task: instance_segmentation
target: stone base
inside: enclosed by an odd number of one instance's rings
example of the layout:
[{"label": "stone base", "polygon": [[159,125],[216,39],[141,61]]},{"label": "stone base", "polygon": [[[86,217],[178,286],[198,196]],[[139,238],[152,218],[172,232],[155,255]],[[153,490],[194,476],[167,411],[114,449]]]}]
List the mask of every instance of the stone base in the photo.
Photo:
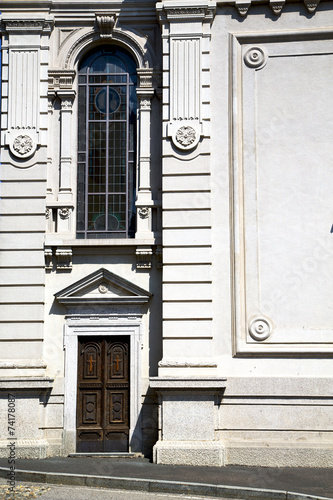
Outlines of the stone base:
[{"label": "stone base", "polygon": [[272,467],[332,467],[333,461],[333,446],[321,447],[315,444],[307,446],[301,446],[298,444],[287,443],[275,444],[268,447],[252,444],[234,445],[226,445],[226,465],[240,465],[249,466]]},{"label": "stone base", "polygon": [[161,441],[156,443],[153,450],[154,463],[161,464],[184,465],[217,466],[223,466],[225,463],[225,448],[222,443],[216,442],[209,442],[188,441],[184,442],[174,441]]},{"label": "stone base", "polygon": [[[49,455],[48,451],[49,447],[49,443],[45,440],[29,440],[22,439],[15,441],[15,459],[41,459],[45,458]],[[8,447],[10,440],[0,440],[0,458],[9,458],[10,451]]]}]

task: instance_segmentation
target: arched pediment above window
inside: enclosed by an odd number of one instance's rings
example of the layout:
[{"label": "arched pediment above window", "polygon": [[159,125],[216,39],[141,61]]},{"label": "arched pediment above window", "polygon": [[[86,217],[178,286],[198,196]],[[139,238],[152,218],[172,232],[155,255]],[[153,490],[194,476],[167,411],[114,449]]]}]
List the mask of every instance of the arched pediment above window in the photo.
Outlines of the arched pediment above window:
[{"label": "arched pediment above window", "polygon": [[[141,33],[140,30],[126,29],[117,26],[112,32],[112,38],[109,39],[109,43],[116,45],[128,51],[135,58],[138,68],[154,68],[154,52],[145,34]],[[89,51],[100,43],[105,43],[105,39],[101,38],[100,33],[94,30],[85,33],[75,40],[75,41],[68,50],[65,60],[65,69],[74,69],[78,61],[86,51]]]}]

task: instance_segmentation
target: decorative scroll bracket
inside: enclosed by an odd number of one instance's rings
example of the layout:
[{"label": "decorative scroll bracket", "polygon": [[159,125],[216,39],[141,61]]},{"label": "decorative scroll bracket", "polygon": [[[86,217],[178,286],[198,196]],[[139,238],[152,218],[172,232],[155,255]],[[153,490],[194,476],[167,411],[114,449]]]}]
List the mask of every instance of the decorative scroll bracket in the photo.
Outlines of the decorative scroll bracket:
[{"label": "decorative scroll bracket", "polygon": [[284,7],[285,3],[285,0],[270,0],[269,2],[273,12],[276,15],[280,15],[283,7]]},{"label": "decorative scroll bracket", "polygon": [[98,13],[100,14],[96,14],[96,21],[98,29],[100,33],[100,37],[103,38],[107,39],[108,38],[112,38],[113,31],[115,27],[117,20],[117,15],[114,13]]},{"label": "decorative scroll bracket", "polygon": [[304,0],[304,3],[309,13],[313,13],[315,12],[320,1],[321,0]]},{"label": "decorative scroll bracket", "polygon": [[152,265],[152,254],[153,254],[151,246],[138,246],[136,249],[136,253],[137,263],[136,268],[139,269],[151,269]]}]

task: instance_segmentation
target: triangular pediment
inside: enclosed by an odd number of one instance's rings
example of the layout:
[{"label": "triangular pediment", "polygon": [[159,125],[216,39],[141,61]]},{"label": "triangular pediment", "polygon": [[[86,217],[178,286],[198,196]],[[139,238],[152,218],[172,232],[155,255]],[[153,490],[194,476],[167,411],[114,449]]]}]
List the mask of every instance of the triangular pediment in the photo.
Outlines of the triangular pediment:
[{"label": "triangular pediment", "polygon": [[98,270],[55,294],[56,299],[62,304],[67,305],[94,304],[125,304],[140,304],[142,305],[148,301],[152,294],[147,291],[111,272],[106,269],[102,268]]}]

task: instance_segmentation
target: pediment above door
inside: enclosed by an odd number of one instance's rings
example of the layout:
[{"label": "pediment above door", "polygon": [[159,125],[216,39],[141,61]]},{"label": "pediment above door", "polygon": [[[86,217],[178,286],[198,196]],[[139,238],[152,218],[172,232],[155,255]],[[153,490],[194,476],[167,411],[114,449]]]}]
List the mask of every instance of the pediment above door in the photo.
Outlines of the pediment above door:
[{"label": "pediment above door", "polygon": [[102,268],[76,282],[55,294],[55,297],[58,302],[68,307],[78,305],[137,305],[141,306],[147,303],[152,295],[151,293],[143,289],[106,269]]}]

